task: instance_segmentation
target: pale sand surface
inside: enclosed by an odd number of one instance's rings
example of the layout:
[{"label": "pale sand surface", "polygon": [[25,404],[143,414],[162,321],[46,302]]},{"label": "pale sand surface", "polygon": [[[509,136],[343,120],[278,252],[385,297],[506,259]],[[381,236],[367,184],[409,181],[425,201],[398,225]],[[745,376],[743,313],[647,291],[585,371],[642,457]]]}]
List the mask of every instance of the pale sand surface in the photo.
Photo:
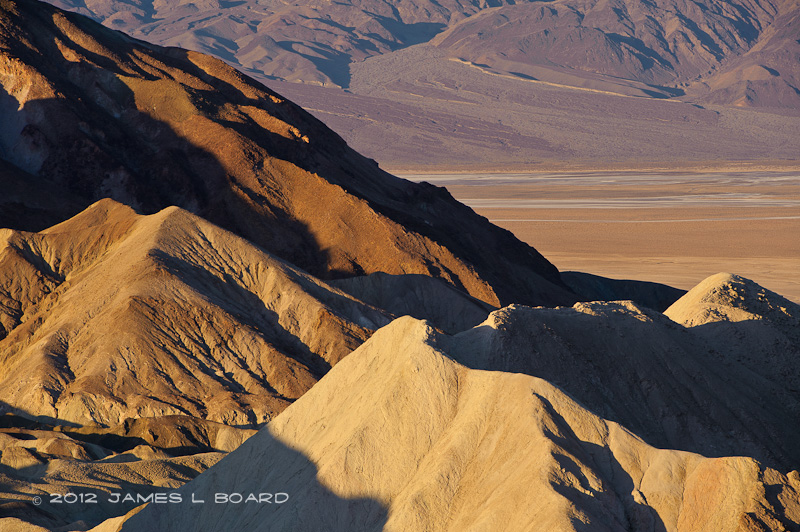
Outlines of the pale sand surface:
[{"label": "pale sand surface", "polygon": [[562,271],[577,270],[619,279],[649,280],[689,289],[708,276],[721,271],[732,272],[752,279],[769,289],[800,303],[800,172],[631,173],[489,174],[407,175],[403,177],[444,186],[458,199],[536,248]]}]

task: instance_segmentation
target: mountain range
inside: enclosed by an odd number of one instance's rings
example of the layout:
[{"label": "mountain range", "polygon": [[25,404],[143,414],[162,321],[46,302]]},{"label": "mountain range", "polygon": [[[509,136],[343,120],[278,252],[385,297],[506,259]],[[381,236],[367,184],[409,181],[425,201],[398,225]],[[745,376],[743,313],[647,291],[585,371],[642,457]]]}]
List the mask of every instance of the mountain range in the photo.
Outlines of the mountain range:
[{"label": "mountain range", "polygon": [[0,151],[8,162],[81,198],[83,207],[107,196],[149,214],[176,204],[240,235],[317,276],[331,278],[375,273],[433,275],[495,306],[515,300],[535,304],[572,302],[575,298],[560,281],[557,270],[534,250],[454,200],[443,188],[396,179],[353,151],[336,135],[302,109],[212,57],[181,50],[157,48],[42,4],[22,2],[6,10],[0,44],[7,61],[2,65],[3,113],[9,117]]},{"label": "mountain range", "polygon": [[[687,293],[652,283],[613,281],[582,273],[563,275],[538,252],[453,199],[446,189],[396,178],[356,151],[318,120],[283,96],[209,55],[148,43],[36,0],[1,0],[0,5],[0,191],[0,436],[0,529],[25,531],[256,530],[799,530],[800,396],[800,306],[735,274],[714,275]],[[409,3],[403,7],[456,28],[515,5]],[[400,54],[458,32],[408,21],[399,42],[367,60],[396,61]],[[159,22],[146,4],[127,4],[128,14],[114,20]],[[680,106],[669,98],[601,93],[602,98]],[[185,17],[206,9],[224,11],[254,4],[185,4]],[[391,4],[376,12],[365,3],[364,13],[393,29]],[[447,61],[485,76],[485,66]]]},{"label": "mountain range", "polygon": [[797,58],[800,46],[795,39],[799,13],[796,1],[738,0],[734,2],[710,1],[701,4],[687,0],[659,0],[655,2],[568,0],[550,2],[476,1],[406,1],[393,3],[365,0],[332,3],[252,1],[230,3],[206,2],[167,3],[147,2],[61,0],[55,4],[89,15],[108,26],[152,42],[203,51],[227,59],[246,71],[279,80],[336,85],[348,89],[351,64],[424,43],[445,51],[449,58],[468,62],[490,70],[535,79],[562,76],[567,84],[587,87],[608,85],[609,89],[664,98],[694,92],[706,100],[729,104],[795,108],[800,100]]},{"label": "mountain range", "polygon": [[338,132],[356,149],[392,168],[421,169],[628,165],[701,164],[719,160],[777,162],[796,161],[797,110],[800,105],[800,8],[794,0],[751,0],[695,2],[688,0],[627,1],[563,0],[549,1],[419,1],[273,2],[269,1],[156,3],[150,2],[55,0],[54,4],[92,17],[108,26],[157,44],[187,48],[215,55],[300,103]]}]

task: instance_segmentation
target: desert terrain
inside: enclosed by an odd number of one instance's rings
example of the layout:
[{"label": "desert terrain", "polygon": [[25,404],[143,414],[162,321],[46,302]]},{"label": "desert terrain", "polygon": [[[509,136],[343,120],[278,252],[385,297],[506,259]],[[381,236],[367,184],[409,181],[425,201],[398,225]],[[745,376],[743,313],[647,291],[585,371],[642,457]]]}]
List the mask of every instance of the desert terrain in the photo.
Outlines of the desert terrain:
[{"label": "desert terrain", "polygon": [[791,0],[630,1],[356,0],[324,4],[280,1],[184,2],[56,0],[1,0],[0,19],[0,530],[16,532],[316,531],[793,532],[800,530],[800,310],[798,300],[799,136],[798,4]]},{"label": "desert terrain", "polygon": [[390,3],[374,0],[319,3],[304,1],[171,2],[112,0],[52,0],[53,5],[85,15],[150,43],[193,50],[215,56],[305,108],[344,138],[351,147],[392,171],[433,172],[460,167],[460,171],[495,171],[498,167],[537,170],[555,165],[591,168],[613,164],[636,168],[704,163],[796,161],[800,148],[800,54],[798,5],[792,0],[705,1],[675,0],[597,2],[589,0],[524,1],[504,0],[406,0]]},{"label": "desert terrain", "polygon": [[575,172],[512,174],[403,174],[407,178],[445,186],[458,199],[495,224],[510,230],[520,239],[533,244],[562,271],[583,271],[617,279],[633,279],[657,282],[688,290],[708,276],[720,271],[735,271],[795,301],[800,300],[800,170],[777,170],[730,168],[724,171],[704,170],[676,170]]}]

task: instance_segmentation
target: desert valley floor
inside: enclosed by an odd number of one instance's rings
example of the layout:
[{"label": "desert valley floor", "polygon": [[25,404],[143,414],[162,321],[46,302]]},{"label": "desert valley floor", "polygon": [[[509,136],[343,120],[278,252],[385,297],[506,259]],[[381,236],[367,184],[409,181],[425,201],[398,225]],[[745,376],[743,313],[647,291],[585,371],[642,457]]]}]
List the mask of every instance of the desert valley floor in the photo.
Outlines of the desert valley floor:
[{"label": "desert valley floor", "polygon": [[710,275],[723,271],[736,272],[796,302],[800,299],[800,170],[709,169],[702,171],[618,171],[537,173],[431,174],[404,174],[406,178],[447,187],[454,197],[535,247],[562,271],[581,271],[618,279],[634,279],[662,283],[688,290]]}]

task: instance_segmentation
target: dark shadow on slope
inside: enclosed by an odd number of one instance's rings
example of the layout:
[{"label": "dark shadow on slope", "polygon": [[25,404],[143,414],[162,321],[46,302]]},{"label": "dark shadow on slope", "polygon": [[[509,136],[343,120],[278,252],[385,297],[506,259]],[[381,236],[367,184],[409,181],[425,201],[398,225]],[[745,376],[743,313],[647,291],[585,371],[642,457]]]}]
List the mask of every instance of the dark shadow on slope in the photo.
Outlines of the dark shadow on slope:
[{"label": "dark shadow on slope", "polygon": [[[388,510],[381,502],[367,497],[353,498],[341,497],[319,481],[317,465],[302,453],[289,447],[272,436],[266,427],[209,470],[179,490],[182,500],[179,504],[151,504],[129,519],[121,528],[121,532],[146,530],[212,532],[223,530],[256,530],[260,532],[294,530],[324,530],[328,532],[377,532],[383,529],[388,517]],[[226,494],[241,494],[244,501],[250,494],[263,500],[272,498],[273,502],[214,503],[217,493]],[[289,496],[286,502],[275,505],[276,493],[284,493]],[[202,504],[191,502],[192,498],[206,501]]]},{"label": "dark shadow on slope", "polygon": [[[6,154],[0,152],[0,227],[18,230],[39,231],[61,222],[73,216],[82,210],[83,202],[56,184],[26,172],[4,159]],[[0,117],[8,112],[9,107],[17,108],[17,102],[0,85]]]},{"label": "dark shadow on slope", "polygon": [[[21,440],[32,440],[38,437],[30,434],[31,431],[51,432],[55,436],[63,434],[76,441],[99,446],[103,451],[95,457],[102,458],[113,453],[125,453],[134,449],[140,445],[146,445],[162,451],[173,457],[186,456],[206,452],[223,452],[214,446],[219,430],[244,429],[258,429],[256,425],[241,427],[220,424],[196,417],[181,415],[170,415],[158,417],[127,419],[119,425],[110,427],[88,424],[83,426],[49,418],[49,422],[20,409],[15,409],[19,414],[6,413],[0,417],[0,431]],[[7,404],[0,402],[5,409],[12,410]]]},{"label": "dark shadow on slope", "polygon": [[330,284],[346,292],[359,300],[398,316],[408,315],[421,320],[426,320],[436,328],[449,334],[454,334],[471,328],[483,322],[496,308],[472,297],[439,279],[414,274],[394,275],[379,272],[370,275],[329,281]]},{"label": "dark shadow on slope", "polygon": [[[580,439],[565,420],[545,397],[536,395],[558,427],[560,435],[546,430],[544,434],[569,454],[554,452],[554,458],[562,469],[572,474],[581,484],[582,490],[552,479],[551,484],[554,490],[563,496],[591,519],[594,518],[600,522],[586,521],[576,518],[571,519],[576,532],[595,532],[610,524],[617,524],[624,530],[639,531],[668,532],[665,524],[655,509],[647,505],[643,495],[639,493],[642,502],[635,500],[634,495],[637,490],[632,478],[622,466],[610,449]],[[607,491],[603,492],[595,492],[581,469],[581,465],[587,466],[602,478]],[[618,517],[621,513],[624,519],[621,523]]]},{"label": "dark shadow on slope", "polygon": [[392,6],[396,14],[396,18],[381,16],[375,13],[366,12],[372,17],[392,35],[400,42],[389,41],[374,33],[369,35],[375,39],[381,41],[385,44],[392,50],[396,50],[430,41],[435,36],[447,28],[447,24],[427,22],[407,23],[403,22],[396,8]]},{"label": "dark shadow on slope", "polygon": [[655,447],[688,451],[711,457],[732,456],[750,456],[771,467],[781,470],[796,469],[800,461],[800,449],[796,444],[800,436],[800,396],[785,394],[783,381],[768,379],[754,373],[737,360],[743,353],[734,346],[726,355],[730,363],[723,365],[706,339],[654,312],[645,311],[643,316],[610,309],[598,314],[562,310],[517,308],[508,314],[499,330],[488,330],[482,326],[455,336],[446,350],[459,362],[474,369],[522,373],[541,378],[557,386],[596,415],[621,424]]},{"label": "dark shadow on slope", "polygon": [[52,428],[57,427],[69,427],[76,428],[81,426],[77,423],[42,415],[34,415],[29,413],[23,409],[14,407],[4,402],[0,401],[0,428],[27,428],[48,427]]},{"label": "dark shadow on slope", "polygon": [[780,384],[776,391],[779,395],[766,401],[781,405],[794,405],[800,416],[800,406],[798,402],[800,392],[800,319],[787,319],[782,323],[774,323],[770,318],[745,320],[737,322],[720,321],[694,326],[689,330],[708,341],[710,345],[717,345],[725,341],[734,341],[742,347],[734,354],[716,350],[712,354],[723,367],[743,367],[765,381]]},{"label": "dark shadow on slope", "polygon": [[666,70],[670,71],[674,70],[673,65],[660,54],[646,45],[640,39],[618,33],[606,32],[605,35],[613,42],[627,45],[642,64],[643,69],[648,70],[657,64]]},{"label": "dark shadow on slope", "polygon": [[57,224],[78,214],[83,208],[83,202],[77,201],[73,203],[66,199],[62,202],[48,200],[69,197],[68,193],[61,194],[55,193],[40,196],[42,190],[59,190],[60,187],[51,186],[47,181],[34,178],[21,182],[14,177],[9,176],[2,167],[11,164],[0,160],[0,187],[4,192],[22,183],[23,185],[14,192],[0,198],[0,229],[4,228],[35,232],[43,230]]},{"label": "dark shadow on slope", "polygon": [[[310,43],[306,43],[298,41],[276,41],[276,44],[285,50],[291,53],[296,54],[308,60],[321,72],[328,76],[333,83],[344,89],[348,89],[351,79],[351,75],[349,66],[352,60],[350,55],[327,46],[318,44],[314,46]],[[298,51],[295,47],[307,48],[315,53],[315,55]]]},{"label": "dark shadow on slope", "polygon": [[537,81],[537,78],[534,77],[523,73],[514,71],[510,71],[509,74],[511,74],[515,76],[526,80],[533,81]]},{"label": "dark shadow on slope", "polygon": [[599,301],[632,300],[638,305],[653,309],[659,312],[663,312],[687,292],[664,284],[644,281],[613,279],[582,272],[561,272],[561,277],[568,286],[585,301]]}]

